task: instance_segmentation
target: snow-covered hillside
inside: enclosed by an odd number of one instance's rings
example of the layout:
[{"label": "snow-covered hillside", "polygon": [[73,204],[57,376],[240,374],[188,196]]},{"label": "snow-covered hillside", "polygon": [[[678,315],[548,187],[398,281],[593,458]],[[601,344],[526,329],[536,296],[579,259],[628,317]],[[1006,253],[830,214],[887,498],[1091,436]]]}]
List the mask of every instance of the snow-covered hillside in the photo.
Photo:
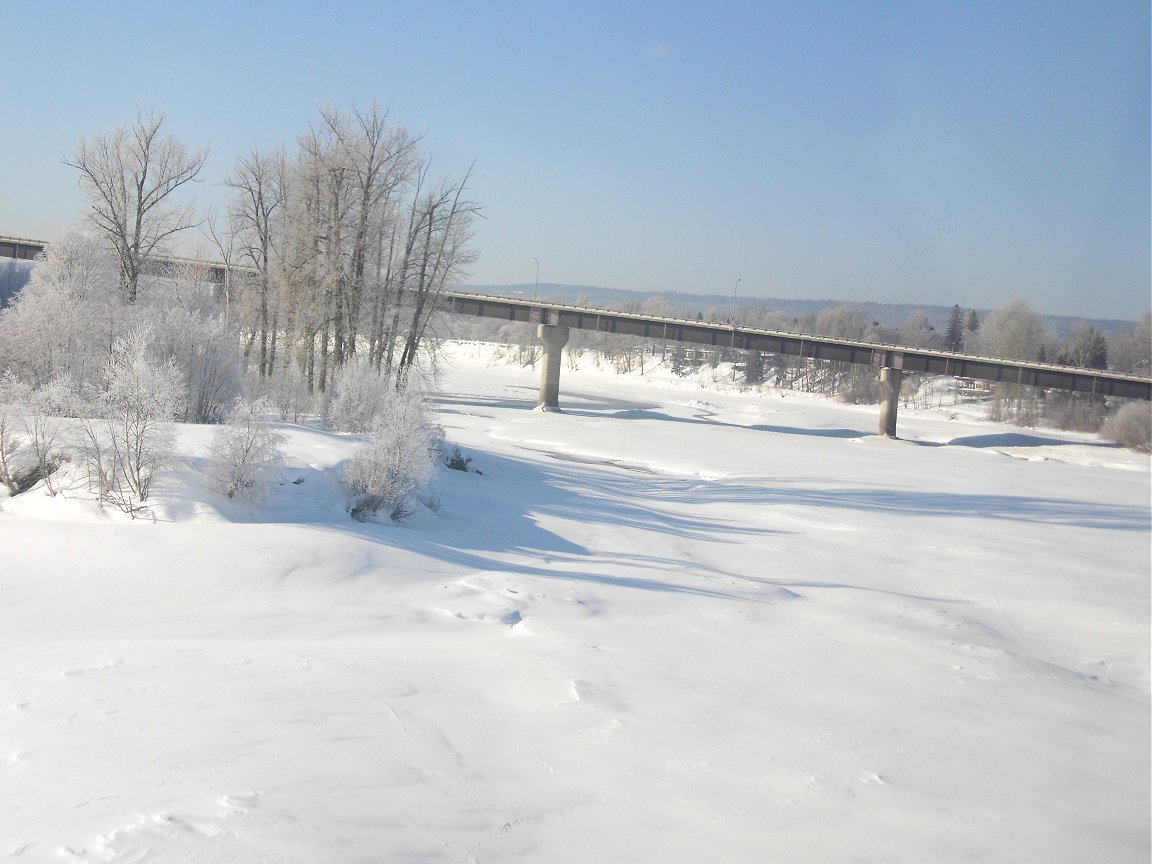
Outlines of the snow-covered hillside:
[{"label": "snow-covered hillside", "polygon": [[940,411],[900,414],[901,441],[875,438],[876,410],[786,395],[710,391],[657,373],[628,380],[592,369],[562,372],[562,413],[533,412],[538,372],[491,363],[490,350],[461,345],[434,401],[449,441],[473,459],[470,473],[440,469],[426,509],[404,526],[355,524],[345,516],[338,474],[356,440],[289,424],[288,465],[269,508],[255,515],[231,509],[200,486],[210,429],[183,427],[184,468],[157,486],[149,520],[98,509],[76,489],[52,500],[35,490],[0,505],[0,855],[21,862],[764,862],[1147,862],[1149,854],[1149,459],[1084,436],[1014,429]]}]

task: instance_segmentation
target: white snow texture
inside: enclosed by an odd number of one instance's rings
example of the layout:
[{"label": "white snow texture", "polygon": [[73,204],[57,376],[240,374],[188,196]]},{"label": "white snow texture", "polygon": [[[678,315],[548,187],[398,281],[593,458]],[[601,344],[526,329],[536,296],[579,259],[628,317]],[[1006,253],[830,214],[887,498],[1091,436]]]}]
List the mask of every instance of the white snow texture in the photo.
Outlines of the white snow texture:
[{"label": "white snow texture", "polygon": [[992,425],[953,410],[901,411],[899,441],[875,437],[876,410],[796,395],[715,390],[657,372],[626,378],[591,369],[563,370],[560,413],[533,412],[537,372],[494,362],[491,348],[457,344],[452,368],[432,396],[435,417],[474,470],[437,470],[414,517],[402,525],[352,522],[339,475],[363,439],[285,423],[284,463],[265,509],[254,512],[206,489],[211,426],[176,426],[181,467],[157,478],[142,519],[97,506],[80,481],[53,499],[36,489],[0,503],[0,859],[18,862],[892,862],[1147,862],[1149,857],[1149,459],[1086,436]]}]

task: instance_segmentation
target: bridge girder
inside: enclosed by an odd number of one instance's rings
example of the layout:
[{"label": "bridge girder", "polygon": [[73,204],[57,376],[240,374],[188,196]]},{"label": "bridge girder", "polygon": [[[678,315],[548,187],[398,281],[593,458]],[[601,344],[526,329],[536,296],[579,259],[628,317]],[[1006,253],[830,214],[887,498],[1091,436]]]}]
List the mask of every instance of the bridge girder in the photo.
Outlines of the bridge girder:
[{"label": "bridge girder", "polygon": [[462,314],[539,324],[553,324],[578,329],[765,353],[851,363],[911,372],[943,375],[1124,398],[1152,400],[1152,380],[1118,373],[955,354],[938,351],[718,324],[574,307],[459,292],[447,292],[442,296],[449,310]]}]

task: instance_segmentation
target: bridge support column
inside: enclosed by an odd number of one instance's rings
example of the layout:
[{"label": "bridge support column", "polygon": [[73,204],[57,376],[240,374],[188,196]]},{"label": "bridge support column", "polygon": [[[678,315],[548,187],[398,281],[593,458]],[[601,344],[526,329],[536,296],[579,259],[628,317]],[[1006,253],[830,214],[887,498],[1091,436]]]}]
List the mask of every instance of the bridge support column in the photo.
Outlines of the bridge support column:
[{"label": "bridge support column", "polygon": [[879,435],[895,438],[897,418],[898,405],[903,373],[901,369],[883,367],[880,373],[880,390],[881,400],[879,430]]},{"label": "bridge support column", "polygon": [[537,336],[543,346],[543,357],[538,408],[545,411],[558,411],[559,384],[562,350],[569,338],[569,330],[567,326],[540,324],[537,329]]}]

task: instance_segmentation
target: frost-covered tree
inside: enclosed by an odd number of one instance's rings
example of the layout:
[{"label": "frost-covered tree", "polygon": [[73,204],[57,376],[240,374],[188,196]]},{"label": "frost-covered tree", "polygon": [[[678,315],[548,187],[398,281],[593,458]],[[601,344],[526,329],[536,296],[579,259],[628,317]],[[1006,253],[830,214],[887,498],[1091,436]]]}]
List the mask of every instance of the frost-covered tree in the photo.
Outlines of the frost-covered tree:
[{"label": "frost-covered tree", "polygon": [[278,244],[283,242],[283,219],[288,193],[288,158],[282,147],[266,151],[253,147],[248,154],[239,158],[225,181],[234,192],[228,212],[233,247],[239,250],[239,260],[256,271],[255,279],[247,284],[249,301],[242,310],[242,319],[250,330],[249,346],[257,349],[257,370],[261,378],[268,378],[273,367],[278,310],[276,290],[279,263]]},{"label": "frost-covered tree", "polygon": [[[1039,361],[1044,344],[1044,335],[1041,316],[1025,301],[1017,300],[1008,303],[988,316],[981,326],[978,336],[979,352],[989,356],[1012,360]],[[1032,427],[1039,421],[1038,391],[1034,388],[1010,383],[997,383],[994,387],[995,397],[988,409],[988,418],[998,422],[1013,422]]]},{"label": "frost-covered tree", "polygon": [[815,325],[815,333],[835,338],[858,340],[865,339],[869,326],[869,319],[861,309],[846,304],[831,308],[822,310],[817,317]]},{"label": "frost-covered tree", "polygon": [[7,371],[0,379],[0,478],[12,494],[38,481],[43,481],[46,492],[53,497],[59,492],[53,475],[63,460],[64,428],[62,418],[75,414],[78,400],[71,382],[64,378],[58,378],[36,389]]},{"label": "frost-covered tree", "polygon": [[229,416],[228,422],[217,429],[209,449],[211,464],[208,474],[211,487],[224,496],[251,507],[258,507],[264,504],[271,492],[272,479],[283,464],[282,446],[287,436],[273,428],[268,419],[269,406],[266,400],[251,402],[238,400]]},{"label": "frost-covered tree", "polygon": [[424,404],[424,393],[415,383],[404,380],[377,415],[367,439],[358,449],[346,467],[345,478],[349,486],[348,511],[357,521],[368,521],[384,510],[393,521],[401,521],[412,513],[409,504],[412,495],[427,483],[438,460],[443,433],[433,422]]},{"label": "frost-covered tree", "polygon": [[25,388],[26,398],[20,407],[23,428],[34,459],[37,476],[42,480],[48,495],[55,496],[58,490],[53,476],[63,459],[60,451],[64,443],[64,427],[61,418],[75,414],[78,401],[72,381],[63,377],[58,377],[38,388]]},{"label": "frost-covered tree", "polygon": [[[467,178],[435,182],[419,149],[420,140],[389,120],[387,113],[374,104],[366,111],[322,108],[318,122],[288,151],[254,151],[242,158],[228,179],[234,197],[228,213],[234,238],[224,246],[256,270],[255,277],[235,284],[233,318],[242,326],[245,358],[251,358],[262,381],[290,372],[296,362],[311,392],[326,393],[344,365],[364,351],[377,371],[387,376],[418,364],[428,366],[437,295],[476,257],[469,246],[478,205],[466,196]],[[265,384],[269,392],[277,388],[275,381]]]},{"label": "frost-covered tree", "polygon": [[238,344],[219,317],[173,308],[156,322],[157,342],[163,354],[170,357],[181,373],[186,398],[184,412],[178,419],[193,423],[213,423],[221,421],[227,414],[229,404],[240,391],[240,372],[242,361]]},{"label": "frost-covered tree", "polygon": [[18,294],[30,278],[30,271],[29,262],[12,259],[0,265],[0,307],[8,305]]},{"label": "frost-covered tree", "polygon": [[146,258],[165,251],[166,241],[178,232],[192,226],[195,222],[193,205],[176,203],[174,194],[198,176],[208,156],[208,149],[191,151],[179,140],[163,132],[167,116],[161,111],[140,109],[134,122],[110,132],[81,138],[72,157],[62,161],[80,172],[80,184],[90,204],[89,221],[105,239],[115,254],[124,299],[130,303],[136,302],[139,278]]},{"label": "frost-covered tree", "polygon": [[80,384],[95,383],[106,358],[109,347],[130,316],[122,307],[117,290],[114,264],[95,235],[68,230],[57,236],[42,253],[29,281],[12,306],[0,312],[0,369],[10,370],[23,382],[34,388],[43,386],[57,376],[65,376]]},{"label": "frost-covered tree", "polygon": [[316,412],[317,396],[310,390],[308,381],[302,365],[287,355],[286,362],[265,386],[267,394],[282,419],[298,422],[303,416]]},{"label": "frost-covered tree", "polygon": [[1013,300],[989,315],[980,330],[981,351],[991,356],[1013,360],[1035,361],[1043,342],[1043,328],[1041,316],[1024,300]]},{"label": "frost-covered tree", "polygon": [[914,310],[908,314],[898,333],[898,339],[901,344],[915,347],[934,348],[938,340],[934,326],[924,310]]},{"label": "frost-covered tree", "polygon": [[1128,331],[1110,334],[1108,338],[1108,356],[1111,367],[1117,371],[1145,376],[1152,374],[1152,310],[1143,314],[1135,327]]},{"label": "frost-covered tree", "polygon": [[185,396],[180,368],[169,358],[158,358],[151,355],[152,333],[142,327],[115,341],[104,373],[103,387],[95,396],[85,418],[81,421],[79,446],[90,480],[102,500],[133,515],[147,499],[156,474],[170,463],[174,453],[174,433],[169,423],[183,412]]},{"label": "frost-covered tree", "polygon": [[152,354],[171,358],[181,371],[186,395],[185,411],[179,419],[193,423],[218,422],[223,419],[240,390],[242,359],[236,333],[227,328],[223,310],[202,266],[182,266],[174,269],[162,279],[151,280],[145,291],[143,281],[138,305],[140,314],[147,319],[153,335]]}]

